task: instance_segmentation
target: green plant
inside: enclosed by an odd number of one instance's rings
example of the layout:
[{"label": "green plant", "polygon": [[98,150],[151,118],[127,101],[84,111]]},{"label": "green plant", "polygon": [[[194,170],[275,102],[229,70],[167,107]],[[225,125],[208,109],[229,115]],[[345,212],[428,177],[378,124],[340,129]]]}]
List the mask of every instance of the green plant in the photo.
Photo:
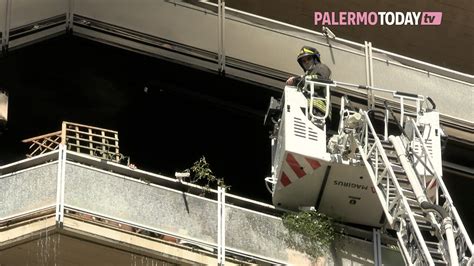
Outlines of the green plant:
[{"label": "green plant", "polygon": [[336,237],[336,231],[333,225],[333,222],[331,218],[323,214],[316,211],[301,211],[297,213],[289,213],[284,215],[282,219],[283,220],[283,224],[288,230],[288,234],[285,241],[289,247],[306,254],[312,258],[315,259],[323,255],[329,248],[335,239]]},{"label": "green plant", "polygon": [[194,184],[199,182],[203,187],[203,192],[204,194],[210,190],[212,184],[214,184],[223,188],[227,190],[230,186],[225,185],[224,178],[219,178],[215,176],[210,168],[209,164],[204,156],[203,156],[197,161],[193,165],[190,169],[186,169],[187,172],[190,172],[190,180],[189,182]]}]

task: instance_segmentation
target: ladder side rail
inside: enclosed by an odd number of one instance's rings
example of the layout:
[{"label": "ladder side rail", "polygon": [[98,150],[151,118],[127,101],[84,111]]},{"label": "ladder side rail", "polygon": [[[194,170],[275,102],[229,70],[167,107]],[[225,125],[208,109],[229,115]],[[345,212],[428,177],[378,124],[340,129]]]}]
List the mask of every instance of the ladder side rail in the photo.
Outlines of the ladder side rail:
[{"label": "ladder side rail", "polygon": [[[402,206],[407,211],[403,214],[399,212],[399,217],[394,217],[403,219],[402,215],[408,216],[408,220],[413,227],[413,234],[416,239],[416,242],[419,246],[419,251],[421,251],[423,257],[429,265],[434,265],[433,261],[423,237],[409,206],[408,202],[403,194],[402,189],[399,183],[393,170],[379,138],[378,137],[374,128],[368,116],[367,112],[362,111],[367,126],[369,130],[366,131],[366,137],[370,132],[373,136],[374,140],[374,145],[377,147],[371,152],[377,151],[379,156],[380,156],[385,167],[388,171],[389,176],[392,181],[397,192],[397,196],[399,196],[402,202]],[[369,167],[368,168],[370,175],[376,177],[375,181],[377,185],[380,181],[378,178],[378,173],[374,174],[370,172],[373,170]],[[370,158],[370,154],[363,154],[362,152],[362,156],[367,166],[366,158]],[[385,206],[385,200],[381,200],[382,205],[384,206],[384,210],[388,212],[387,206]],[[366,142],[364,146],[368,146],[368,142]],[[376,190],[379,190],[378,186],[376,186]],[[391,226],[393,226],[393,221],[396,219],[393,219]],[[366,149],[358,149],[363,151]],[[392,215],[390,214],[386,212],[387,215]]]},{"label": "ladder side rail", "polygon": [[[377,191],[377,195],[380,201],[383,202],[382,207],[383,209],[389,224],[392,226],[394,223],[394,216],[396,216],[397,210],[398,209],[396,209],[392,207],[394,206],[384,203],[389,202],[388,197],[386,199],[383,195],[383,193],[378,192],[381,190],[378,186],[374,186],[375,190]],[[368,161],[368,157],[365,153],[361,153],[361,157],[365,165],[372,180],[375,180],[375,184],[379,184],[383,178],[381,178],[379,174],[374,171],[373,167]],[[399,191],[396,191],[397,195],[398,196]],[[360,145],[359,144],[359,149],[361,149]]]},{"label": "ladder side rail", "polygon": [[[408,250],[404,244],[403,246],[403,241],[399,239],[399,241],[397,241],[397,244],[399,248],[402,252],[401,252],[403,260],[404,260],[405,264],[406,265],[410,265],[412,260]],[[397,237],[398,239],[399,235],[397,232]]]},{"label": "ladder side rail", "polygon": [[[402,248],[404,259],[410,261],[410,266],[417,263],[412,261],[412,258],[424,258],[429,265],[434,265],[431,256],[427,256],[428,252],[426,244],[422,241],[419,240],[422,239],[420,229],[416,226],[410,226],[404,234],[398,232],[397,236],[399,240],[399,244]],[[403,216],[408,216],[411,225],[417,224],[411,211],[405,211],[406,208],[409,208],[408,202],[403,197],[400,190],[396,190],[396,194],[395,199],[390,203],[388,199],[380,199],[381,195],[377,193],[380,201],[384,203],[387,202],[387,205],[381,204],[387,217],[389,224],[393,227],[395,223],[393,222],[399,218],[404,223],[405,221]],[[409,240],[411,235],[415,235],[414,239],[418,246],[409,249],[404,243],[404,239]],[[376,175],[370,167],[365,154],[361,154],[364,162],[368,168],[368,171],[371,178],[377,180]],[[380,190],[378,186],[376,186],[376,191]],[[413,254],[417,254],[419,256],[413,256]]]},{"label": "ladder side rail", "polygon": [[340,108],[340,116],[338,128],[338,134],[341,134],[343,130],[343,129],[344,114],[347,112],[345,108],[345,104],[347,100],[345,96],[341,97]]},{"label": "ladder side rail", "polygon": [[[366,124],[369,130],[366,133],[366,140],[369,132],[373,135],[374,139],[374,145],[376,149],[371,148],[369,152],[367,152],[366,156],[369,157],[370,153],[377,151],[378,152],[380,157],[382,157],[382,161],[387,170],[388,170],[389,176],[395,184],[397,191],[399,191],[402,196],[402,189],[398,182],[398,181],[386,154],[380,140],[377,135],[375,130],[367,114],[367,112],[363,111],[363,114],[366,121]],[[366,142],[365,146],[368,146],[368,143]]]},{"label": "ladder side rail", "polygon": [[313,120],[315,116],[313,114],[313,107],[314,87],[314,83],[309,83],[310,91],[310,99],[308,107],[309,107],[308,116],[309,114],[310,121],[314,121]]},{"label": "ladder side rail", "polygon": [[[368,152],[368,148],[369,144],[368,135],[369,127],[367,121],[363,127],[363,134],[364,138],[363,140],[364,146],[363,144],[363,149],[360,150],[363,151],[363,154],[369,154]],[[365,119],[367,119],[366,117]]]},{"label": "ladder side rail", "polygon": [[[376,186],[374,187],[377,192],[377,195],[380,201],[387,204],[381,204],[389,224],[392,226],[394,220],[393,216],[397,213],[397,208],[395,208],[396,202],[394,201],[390,202],[389,198],[389,194],[380,192],[381,189],[377,186],[383,181],[383,178],[388,174],[387,168],[385,163],[384,168],[381,174],[375,170],[373,165],[369,163],[369,159],[374,149],[370,148],[370,153],[368,150],[370,145],[368,141],[369,127],[367,122],[363,127],[362,136],[363,138],[362,143],[359,143],[358,146],[362,160],[366,166],[370,177],[375,182]],[[400,190],[395,190],[395,198],[398,199],[401,197]],[[387,176],[387,183],[392,177]],[[373,144],[372,147],[376,147]],[[367,119],[367,117],[364,118]]]},{"label": "ladder side rail", "polygon": [[[428,211],[427,214],[432,223],[436,228],[436,234],[439,240],[445,239],[448,245],[447,249],[443,249],[449,257],[451,264],[459,264],[459,257],[461,257],[461,261],[465,259],[465,252],[466,248],[464,244],[465,243],[464,234],[457,239],[462,243],[456,245],[453,228],[452,216],[449,204],[445,204],[444,209],[448,208],[446,214],[441,214],[442,218],[441,225],[436,219],[433,211]],[[426,190],[421,187],[419,183],[425,184],[424,181],[420,182],[419,178],[421,178],[417,172],[417,180],[415,181],[410,180],[410,182],[414,188],[419,202],[423,205],[422,201],[427,201]],[[424,156],[429,158],[429,162],[434,169],[433,163],[429,157],[429,154],[419,131],[413,132],[418,129],[411,118],[407,122],[412,124],[413,137],[411,143],[407,143],[412,145],[415,140],[420,139],[421,146],[424,147]],[[397,150],[397,154],[405,154],[406,150],[401,142],[402,138],[398,137],[399,138],[391,140]],[[405,170],[410,170],[413,162],[405,157],[406,162],[404,166]],[[444,230],[446,238],[441,235]],[[397,147],[403,149],[399,151]],[[422,166],[427,167],[424,163]],[[397,146],[395,142],[399,143]],[[426,176],[422,177],[426,179]],[[438,179],[439,175],[437,175]]]},{"label": "ladder side rail", "polygon": [[[431,159],[428,155],[427,160],[433,171],[435,179],[438,183],[441,189],[446,200],[444,207],[447,210],[448,214],[452,214],[457,224],[467,246],[472,256],[474,255],[474,248],[460,217],[455,207],[448,191],[442,179],[437,172]],[[420,132],[415,125],[414,129],[416,137],[420,139],[422,150],[425,155],[429,154]]]},{"label": "ladder side rail", "polygon": [[[383,150],[383,147],[374,129],[366,112],[364,110],[363,114],[366,121],[365,137],[364,142],[365,140],[365,145],[360,150],[366,152],[362,153],[366,158],[370,158],[371,153],[375,153],[376,158],[382,157],[382,162],[385,167],[383,173],[388,174],[388,176],[392,181],[394,183],[399,195],[402,195],[402,190],[390,165],[388,158]],[[374,139],[374,144],[369,148],[368,138],[369,132],[373,135]],[[377,177],[379,176],[378,172],[375,173],[377,184],[382,180]]]},{"label": "ladder side rail", "polygon": [[[403,212],[400,213],[400,217],[408,216],[409,223],[407,223],[405,219],[401,219],[400,224],[401,229],[397,233],[397,237],[399,241],[399,245],[401,243],[403,244],[406,239],[407,245],[401,245],[405,248],[402,250],[408,252],[408,257],[410,260],[408,264],[411,265],[434,265],[434,261],[432,260],[431,255],[427,256],[427,253],[419,248],[421,246],[426,245],[424,241],[419,241],[424,238],[419,238],[418,235],[419,229],[413,221],[415,219],[411,211],[406,209],[402,208]],[[402,199],[403,205],[408,204],[407,199]],[[419,261],[420,259],[424,259],[424,261]],[[412,245],[414,241],[416,245]],[[410,236],[414,236],[413,238]]]}]

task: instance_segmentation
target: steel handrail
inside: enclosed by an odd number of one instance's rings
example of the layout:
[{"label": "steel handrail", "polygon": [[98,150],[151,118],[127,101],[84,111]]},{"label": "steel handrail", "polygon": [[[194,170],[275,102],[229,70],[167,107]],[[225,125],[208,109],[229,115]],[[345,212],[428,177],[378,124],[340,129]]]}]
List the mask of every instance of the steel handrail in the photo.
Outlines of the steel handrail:
[{"label": "steel handrail", "polygon": [[[291,29],[301,31],[307,33],[316,35],[320,37],[326,37],[326,35],[322,33],[286,23],[280,21],[257,15],[247,12],[233,8],[225,7],[226,10],[267,22],[290,28]],[[447,68],[432,64],[419,60],[401,55],[387,51],[377,48],[373,48],[372,47],[373,51],[381,53],[385,55],[395,57],[428,67],[447,72],[451,74],[458,75],[468,78],[473,78],[473,75],[457,71]],[[364,45],[362,44],[344,39],[342,38],[336,37],[331,39],[334,41],[337,41],[341,43],[350,45],[355,46],[359,48],[364,48]],[[445,78],[459,82],[465,83],[465,81],[442,75],[435,73],[440,77]],[[202,0],[201,3],[217,7],[218,5],[214,3],[208,1]],[[416,67],[401,65],[402,67],[412,68],[423,71],[427,71]],[[284,33],[294,37],[298,37],[298,36],[286,33]]]}]

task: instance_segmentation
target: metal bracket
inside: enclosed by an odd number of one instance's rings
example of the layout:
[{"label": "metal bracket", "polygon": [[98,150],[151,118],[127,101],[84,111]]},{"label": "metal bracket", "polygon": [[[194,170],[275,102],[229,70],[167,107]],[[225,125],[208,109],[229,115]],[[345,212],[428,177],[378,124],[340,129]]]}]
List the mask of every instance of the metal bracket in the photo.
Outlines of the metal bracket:
[{"label": "metal bracket", "polygon": [[12,0],[6,0],[5,3],[4,25],[4,27],[2,32],[1,49],[3,54],[5,54],[8,52],[9,38],[10,30],[11,18]]},{"label": "metal bracket", "polygon": [[226,61],[225,52],[225,0],[218,0],[218,72],[225,75],[225,65]]}]

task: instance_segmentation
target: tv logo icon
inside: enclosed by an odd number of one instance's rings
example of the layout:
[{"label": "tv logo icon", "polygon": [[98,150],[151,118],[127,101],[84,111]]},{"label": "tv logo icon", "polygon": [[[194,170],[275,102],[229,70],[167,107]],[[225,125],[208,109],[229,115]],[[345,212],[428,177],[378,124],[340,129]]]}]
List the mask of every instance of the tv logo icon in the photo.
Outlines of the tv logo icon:
[{"label": "tv logo icon", "polygon": [[441,24],[442,16],[442,12],[423,12],[421,19],[421,25],[439,25]]}]

